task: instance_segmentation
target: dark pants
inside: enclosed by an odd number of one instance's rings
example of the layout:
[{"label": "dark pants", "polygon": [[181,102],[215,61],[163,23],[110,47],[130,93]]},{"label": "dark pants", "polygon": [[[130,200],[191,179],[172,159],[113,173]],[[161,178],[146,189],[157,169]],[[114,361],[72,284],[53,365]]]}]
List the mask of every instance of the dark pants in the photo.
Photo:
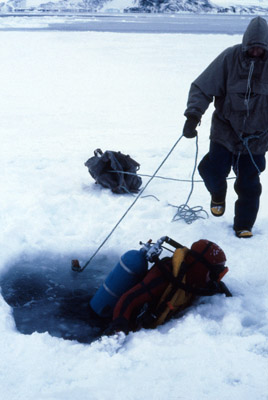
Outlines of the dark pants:
[{"label": "dark pants", "polygon": [[[236,176],[234,188],[238,196],[235,206],[234,230],[251,229],[256,219],[259,207],[259,202],[262,189],[257,168],[253,163],[249,154],[237,156],[228,150],[223,146],[211,141],[209,152],[201,161],[198,167],[199,172],[204,181],[205,185],[212,196],[213,200],[217,202],[224,200],[226,195],[227,187],[226,179],[229,174],[232,166]],[[264,171],[265,167],[265,154],[260,155],[253,155],[254,160],[260,172]]]}]

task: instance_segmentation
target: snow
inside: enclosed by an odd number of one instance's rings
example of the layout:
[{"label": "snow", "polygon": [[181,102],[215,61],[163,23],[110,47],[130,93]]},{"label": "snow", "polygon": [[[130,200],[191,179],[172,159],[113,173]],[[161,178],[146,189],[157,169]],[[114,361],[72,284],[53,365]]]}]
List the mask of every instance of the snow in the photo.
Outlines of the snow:
[{"label": "snow", "polygon": [[[103,6],[102,11],[111,10],[119,10],[121,13],[125,8],[129,7],[132,7],[136,5],[135,0],[110,0],[112,1],[107,1]],[[42,4],[43,5],[49,3],[49,1],[39,0],[25,0],[25,1],[23,6],[27,8],[35,7],[36,8],[40,8]],[[52,2],[57,5],[60,1],[60,0],[56,1]],[[73,4],[78,3],[79,3],[79,1],[78,0],[75,2],[74,0]],[[81,7],[82,2],[80,2],[80,5]],[[8,0],[4,0],[5,3]]]},{"label": "snow", "polygon": [[252,6],[258,7],[256,6],[263,7],[267,7],[267,0],[211,0],[211,4],[218,6],[224,7],[237,6],[243,6],[247,7]]},{"label": "snow", "polygon": [[46,2],[38,0],[25,0],[25,8],[27,8],[34,7],[39,8],[41,4],[45,4]]},{"label": "snow", "polygon": [[[44,8],[43,6],[47,4],[49,5],[53,4],[56,6],[53,8],[63,8],[64,10],[68,9],[83,8],[83,2],[77,0],[71,1],[65,0],[64,2],[60,0],[56,0],[52,2],[48,1],[38,0],[21,0],[18,4],[18,0],[3,0],[1,3],[1,8],[3,12],[9,12],[12,10],[7,7],[18,9],[39,9]],[[122,13],[126,8],[131,7],[135,7],[139,6],[139,0],[107,0],[103,5],[99,5],[96,10],[97,12],[112,13]],[[267,8],[267,0],[209,0],[212,6],[216,7],[256,7]],[[189,12],[189,3],[187,9]]]},{"label": "snow", "polygon": [[[0,200],[1,242],[0,274],[9,274],[25,255],[36,260],[47,253],[59,261],[59,279],[71,279],[70,264],[72,258],[78,257],[83,263],[89,258],[133,201],[134,197],[116,195],[95,185],[83,164],[97,148],[119,150],[130,155],[141,164],[141,173],[152,174],[181,134],[188,91],[191,82],[220,51],[241,41],[241,36],[209,35],[156,34],[152,35],[81,32],[2,32],[1,48],[0,101],[1,143],[1,193]],[[202,237],[218,243],[225,250],[230,271],[223,279],[235,296],[228,298],[221,295],[202,299],[182,317],[154,330],[103,338],[89,345],[54,337],[46,333],[21,334],[16,328],[11,309],[0,296],[0,339],[1,343],[0,374],[1,395],[3,399],[51,400],[160,399],[178,400],[209,399],[267,400],[268,386],[267,356],[268,352],[268,301],[267,286],[268,192],[267,171],[262,174],[263,190],[261,206],[252,239],[245,241],[235,238],[232,231],[234,200],[233,181],[229,181],[226,214],[221,218],[208,217],[188,225],[183,222],[171,222],[175,210],[167,204],[179,205],[185,202],[190,190],[190,184],[154,179],[144,193],[158,196],[159,203],[152,197],[139,200],[100,251],[99,257],[105,257],[107,265],[103,265],[103,276],[114,266],[109,264],[109,253],[115,253],[118,257],[128,250],[139,247],[139,241],[154,240],[166,235],[188,246]],[[195,141],[183,138],[160,171],[161,176],[190,179],[194,165]],[[206,114],[199,129],[199,160],[207,151],[212,106]],[[189,206],[201,205],[208,211],[210,197],[202,184],[196,182]],[[35,271],[40,267],[36,262],[31,268]],[[78,279],[86,279],[86,272]],[[43,265],[42,270],[53,266]]]},{"label": "snow", "polygon": [[122,11],[126,8],[131,7],[137,6],[137,2],[134,1],[136,0],[112,0],[103,5],[105,6],[103,8],[105,12],[105,9],[116,9]]}]

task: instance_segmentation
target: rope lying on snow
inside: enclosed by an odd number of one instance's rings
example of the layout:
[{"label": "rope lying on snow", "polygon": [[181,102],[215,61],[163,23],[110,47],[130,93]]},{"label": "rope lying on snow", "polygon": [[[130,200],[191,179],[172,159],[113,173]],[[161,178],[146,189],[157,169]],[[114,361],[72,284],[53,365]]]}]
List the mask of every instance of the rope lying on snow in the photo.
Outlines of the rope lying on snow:
[{"label": "rope lying on snow", "polygon": [[[128,175],[137,175],[143,177],[149,177],[151,178],[149,182],[154,178],[166,180],[176,181],[183,182],[191,182],[191,189],[185,204],[177,206],[170,204],[169,205],[178,209],[172,220],[173,221],[184,220],[188,225],[200,218],[203,219],[208,218],[208,213],[204,210],[202,206],[188,207],[188,203],[193,192],[195,182],[203,182],[203,179],[195,180],[194,177],[196,170],[197,166],[198,150],[198,137],[196,137],[196,147],[195,162],[193,171],[191,179],[167,178],[168,177],[159,176],[155,174],[153,176],[146,174],[135,173],[123,171],[108,171],[115,173],[122,173]],[[142,198],[149,197],[154,197],[158,201],[160,201],[156,196],[152,195],[148,195],[146,196],[142,196]],[[227,179],[235,179],[234,177]],[[142,190],[144,191],[148,185]]]},{"label": "rope lying on snow", "polygon": [[[169,204],[173,207],[177,208],[177,211],[172,220],[173,221],[183,220],[188,224],[190,224],[198,219],[204,219],[205,217],[208,218],[208,213],[204,210],[202,206],[189,207],[188,204],[189,201],[193,192],[194,186],[194,177],[197,166],[198,152],[198,136],[196,136],[196,150],[194,168],[192,173],[191,182],[191,189],[185,204],[183,204],[179,206],[175,206],[171,204]],[[200,213],[202,213],[206,215],[204,216],[200,215]]]},{"label": "rope lying on snow", "polygon": [[[176,178],[166,177],[165,177],[157,175],[153,177],[155,178],[153,179],[159,179],[175,181],[182,182],[186,182],[186,183],[194,181],[192,182],[196,183],[201,183],[205,182],[201,179],[197,180]],[[109,173],[121,173],[123,174],[144,177],[152,177],[152,175],[146,174],[136,173],[124,171],[110,170]],[[227,180],[232,180],[236,179],[236,177],[228,177]]]}]

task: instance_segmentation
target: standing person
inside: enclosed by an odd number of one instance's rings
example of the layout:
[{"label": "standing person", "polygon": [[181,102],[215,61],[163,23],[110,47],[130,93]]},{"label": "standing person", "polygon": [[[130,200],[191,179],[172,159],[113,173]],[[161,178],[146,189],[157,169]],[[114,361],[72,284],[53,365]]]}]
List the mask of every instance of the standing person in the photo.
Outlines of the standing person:
[{"label": "standing person", "polygon": [[183,129],[183,135],[187,138],[194,138],[197,134],[196,128],[209,105],[214,100],[215,109],[212,118],[209,151],[201,161],[198,167],[201,176],[211,196],[211,213],[218,218],[224,214],[227,185],[226,179],[232,167],[236,175],[234,188],[238,196],[235,206],[235,211],[233,228],[237,237],[242,238],[249,238],[253,236],[252,229],[257,217],[261,192],[260,174],[265,168],[265,153],[268,149],[268,28],[266,20],[260,17],[255,17],[249,24],[243,36],[242,43],[226,49],[217,57],[191,85],[185,115],[187,119]]}]

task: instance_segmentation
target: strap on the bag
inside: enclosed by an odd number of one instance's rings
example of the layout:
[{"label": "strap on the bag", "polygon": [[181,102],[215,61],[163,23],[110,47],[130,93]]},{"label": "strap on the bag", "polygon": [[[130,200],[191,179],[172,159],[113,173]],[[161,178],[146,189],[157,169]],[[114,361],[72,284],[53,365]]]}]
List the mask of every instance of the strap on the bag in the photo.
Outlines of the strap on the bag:
[{"label": "strap on the bag", "polygon": [[188,284],[182,282],[183,279],[187,271],[192,267],[193,263],[187,264],[183,261],[181,265],[178,277],[174,277],[172,273],[169,269],[164,266],[166,262],[166,258],[163,259],[156,262],[156,266],[159,268],[162,273],[171,284],[172,286],[172,291],[175,290],[175,293],[178,289],[182,289],[186,292],[194,294],[200,296],[211,296],[218,293],[224,293],[218,282],[214,281],[210,281],[210,287],[204,288],[196,288]]}]

